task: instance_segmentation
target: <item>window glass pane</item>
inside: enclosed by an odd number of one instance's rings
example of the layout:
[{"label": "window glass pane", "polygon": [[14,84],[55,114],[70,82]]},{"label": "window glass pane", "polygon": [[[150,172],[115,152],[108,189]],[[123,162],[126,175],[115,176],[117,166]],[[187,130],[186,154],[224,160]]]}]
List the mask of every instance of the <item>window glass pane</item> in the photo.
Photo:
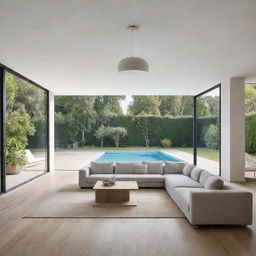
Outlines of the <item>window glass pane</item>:
[{"label": "window glass pane", "polygon": [[197,97],[196,99],[197,121],[197,165],[202,168],[204,168],[214,174],[219,174],[219,164],[220,156],[219,158],[220,142],[220,136],[219,125],[220,111],[219,107],[220,103],[220,89],[216,88],[207,93]]},{"label": "window glass pane", "polygon": [[47,171],[47,92],[40,88],[28,82],[13,74],[6,72],[5,76],[6,88],[6,169],[6,188],[7,190],[23,183],[42,174]]},{"label": "window glass pane", "polygon": [[[55,170],[78,170],[90,164],[91,161],[114,161],[139,162],[144,160],[157,161],[182,161],[193,162],[193,96],[171,95],[125,95],[71,96],[59,95],[55,97]],[[107,151],[121,151],[120,155],[112,153],[104,158],[99,158]],[[160,152],[164,153],[162,158]],[[68,157],[69,161],[65,161]]]},{"label": "window glass pane", "polygon": [[256,169],[256,142],[255,137],[256,131],[255,127],[256,121],[255,123],[256,117],[256,83],[246,83],[245,86],[244,90],[245,104],[245,171],[246,169],[245,176],[247,178],[256,178],[256,174],[254,170]]}]

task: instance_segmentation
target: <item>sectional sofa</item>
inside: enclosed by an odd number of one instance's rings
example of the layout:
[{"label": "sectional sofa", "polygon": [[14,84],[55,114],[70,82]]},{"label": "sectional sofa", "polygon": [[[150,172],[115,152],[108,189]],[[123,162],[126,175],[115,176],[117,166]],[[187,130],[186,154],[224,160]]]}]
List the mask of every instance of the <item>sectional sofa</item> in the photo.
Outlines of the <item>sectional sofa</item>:
[{"label": "sectional sofa", "polygon": [[226,183],[219,177],[211,174],[205,170],[188,163],[182,162],[175,163],[173,162],[164,162],[120,163],[101,163],[91,162],[91,166],[84,168],[79,171],[79,184],[80,188],[91,188],[95,184],[97,180],[102,180],[107,177],[111,177],[115,174],[116,180],[127,180],[137,181],[140,188],[165,188],[167,192],[187,218],[192,225],[248,225],[252,224],[252,193],[242,190],[235,185]]}]

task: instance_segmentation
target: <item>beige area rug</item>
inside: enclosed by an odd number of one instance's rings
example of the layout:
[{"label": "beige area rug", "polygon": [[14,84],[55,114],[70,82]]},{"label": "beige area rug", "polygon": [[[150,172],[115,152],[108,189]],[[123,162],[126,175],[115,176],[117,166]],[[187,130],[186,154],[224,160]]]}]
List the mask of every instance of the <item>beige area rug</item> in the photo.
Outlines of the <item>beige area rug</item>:
[{"label": "beige area rug", "polygon": [[137,207],[107,206],[94,206],[94,191],[91,189],[81,189],[74,185],[68,185],[54,194],[53,194],[43,201],[30,212],[23,217],[26,218],[184,218],[184,216],[172,200],[164,189],[140,189],[136,191],[131,191],[131,198],[136,199]]}]

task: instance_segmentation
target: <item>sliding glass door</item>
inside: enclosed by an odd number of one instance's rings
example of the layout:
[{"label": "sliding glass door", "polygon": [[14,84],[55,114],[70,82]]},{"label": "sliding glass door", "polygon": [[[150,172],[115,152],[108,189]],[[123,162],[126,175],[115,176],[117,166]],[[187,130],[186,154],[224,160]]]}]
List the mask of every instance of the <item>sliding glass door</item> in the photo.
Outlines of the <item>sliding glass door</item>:
[{"label": "sliding glass door", "polygon": [[2,137],[2,166],[1,170],[2,184],[2,191],[5,192],[31,180],[47,172],[48,170],[48,91],[40,86],[9,69],[3,66],[3,78],[2,89],[3,93],[2,97],[3,101],[2,108],[2,121],[3,128]]},{"label": "sliding glass door", "polygon": [[210,172],[214,174],[220,175],[220,113],[221,91],[221,85],[216,86],[206,91],[199,94],[194,97],[194,164],[202,168],[206,169]]}]

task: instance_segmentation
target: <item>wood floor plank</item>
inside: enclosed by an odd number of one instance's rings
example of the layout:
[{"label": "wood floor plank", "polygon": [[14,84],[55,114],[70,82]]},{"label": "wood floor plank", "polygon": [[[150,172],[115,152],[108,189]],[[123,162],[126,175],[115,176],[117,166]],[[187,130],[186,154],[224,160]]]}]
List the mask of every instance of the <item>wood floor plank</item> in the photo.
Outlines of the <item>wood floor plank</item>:
[{"label": "wood floor plank", "polygon": [[[145,255],[149,256],[184,255],[206,256],[225,255],[255,255],[256,247],[256,238],[255,213],[254,218],[253,225],[245,228],[233,227],[207,227],[196,229],[192,227],[186,219],[64,219],[23,219],[22,216],[24,216],[32,209],[68,184],[77,184],[78,180],[78,172],[60,171],[49,174],[45,175],[15,190],[0,196],[0,255],[3,256],[43,256],[47,255],[74,256],[109,256],[121,256]],[[256,181],[250,180],[246,183],[238,185],[253,192],[254,196],[254,212],[256,212],[255,202],[256,192]]]}]

